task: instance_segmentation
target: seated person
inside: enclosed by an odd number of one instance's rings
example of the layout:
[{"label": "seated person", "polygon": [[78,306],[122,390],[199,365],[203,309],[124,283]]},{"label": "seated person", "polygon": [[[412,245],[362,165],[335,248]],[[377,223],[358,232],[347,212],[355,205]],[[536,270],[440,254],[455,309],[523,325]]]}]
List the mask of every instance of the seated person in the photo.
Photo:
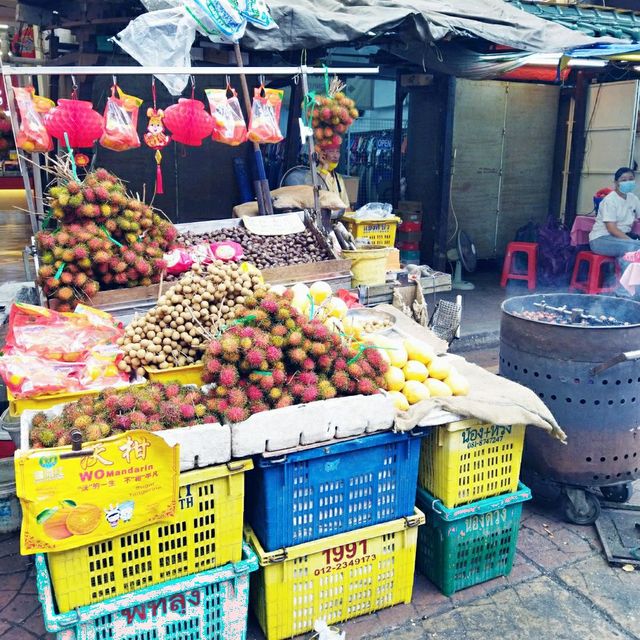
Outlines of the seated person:
[{"label": "seated person", "polygon": [[589,235],[589,242],[591,251],[597,254],[616,257],[623,269],[628,265],[621,258],[625,253],[640,250],[640,239],[630,231],[635,221],[640,218],[640,200],[633,192],[636,186],[634,171],[627,167],[622,167],[616,171],[614,178],[615,190],[609,193],[600,203],[595,223]]}]

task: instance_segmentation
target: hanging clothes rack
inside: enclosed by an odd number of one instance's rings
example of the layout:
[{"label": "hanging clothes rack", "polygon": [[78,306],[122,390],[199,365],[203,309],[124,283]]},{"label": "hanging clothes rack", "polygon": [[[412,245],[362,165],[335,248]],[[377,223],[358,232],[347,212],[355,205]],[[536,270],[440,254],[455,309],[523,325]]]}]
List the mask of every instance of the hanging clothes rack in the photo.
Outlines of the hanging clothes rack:
[{"label": "hanging clothes rack", "polygon": [[[286,67],[257,66],[240,68],[236,66],[212,67],[150,67],[128,66],[45,66],[39,65],[18,67],[5,64],[0,59],[0,69],[14,137],[17,137],[19,126],[13,93],[12,76],[53,76],[108,75],[112,76],[139,75],[221,75],[225,76],[238,75],[300,76],[307,92],[307,75],[323,75],[327,73],[345,75],[373,75],[379,73],[379,67],[337,67],[325,68],[309,67],[305,65]],[[35,234],[39,229],[38,216],[44,216],[43,190],[40,169],[40,153],[31,153],[31,161],[34,166],[33,175],[33,194],[26,157],[23,152],[18,151],[18,163],[24,183],[32,230]],[[313,178],[315,221],[320,224],[320,212],[318,204],[318,193],[319,187],[316,175],[316,162],[315,153],[310,153],[310,168]],[[310,151],[313,151],[313,139],[307,139]]]}]

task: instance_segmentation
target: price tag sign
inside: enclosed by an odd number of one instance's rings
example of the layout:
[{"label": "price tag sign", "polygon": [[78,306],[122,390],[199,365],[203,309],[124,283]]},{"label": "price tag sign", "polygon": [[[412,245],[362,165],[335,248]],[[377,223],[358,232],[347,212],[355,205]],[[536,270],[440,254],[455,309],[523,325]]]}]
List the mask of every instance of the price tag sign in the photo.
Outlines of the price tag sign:
[{"label": "price tag sign", "polygon": [[69,447],[31,450],[17,453],[15,461],[17,494],[22,505],[21,554],[67,550],[109,539],[173,517],[177,509],[179,474],[179,445],[171,446],[156,434],[142,430],[131,430],[103,440],[84,444],[80,452],[72,452]]},{"label": "price tag sign", "polygon": [[291,213],[252,217],[243,217],[244,226],[252,233],[259,235],[271,236],[301,233],[305,231],[305,226],[301,218],[295,211]]}]

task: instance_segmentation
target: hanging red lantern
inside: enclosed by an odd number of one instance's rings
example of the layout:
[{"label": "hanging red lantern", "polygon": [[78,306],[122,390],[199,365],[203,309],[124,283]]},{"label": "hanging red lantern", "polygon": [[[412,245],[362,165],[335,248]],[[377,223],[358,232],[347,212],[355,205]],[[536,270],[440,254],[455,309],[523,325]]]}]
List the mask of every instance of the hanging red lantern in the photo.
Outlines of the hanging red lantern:
[{"label": "hanging red lantern", "polygon": [[65,144],[64,133],[68,135],[69,146],[73,148],[91,147],[102,134],[103,130],[103,118],[97,111],[93,110],[91,102],[74,99],[60,99],[55,107],[48,112],[44,118],[45,126],[49,134]]},{"label": "hanging red lantern", "polygon": [[164,117],[164,124],[171,131],[173,140],[189,146],[201,146],[202,140],[211,134],[214,124],[213,118],[206,110],[203,102],[193,99],[180,98],[177,104],[172,105],[165,110]]}]

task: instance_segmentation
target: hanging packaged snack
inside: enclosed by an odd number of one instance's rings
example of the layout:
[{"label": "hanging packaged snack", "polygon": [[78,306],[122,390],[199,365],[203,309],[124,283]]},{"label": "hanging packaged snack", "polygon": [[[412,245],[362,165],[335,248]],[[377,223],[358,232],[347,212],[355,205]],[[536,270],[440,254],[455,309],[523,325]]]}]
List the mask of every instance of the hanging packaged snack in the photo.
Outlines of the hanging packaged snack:
[{"label": "hanging packaged snack", "polygon": [[34,95],[34,87],[13,87],[20,117],[20,124],[16,140],[17,147],[28,153],[37,152],[47,152],[53,150],[53,141],[44,124],[42,114],[47,112],[55,105],[51,100]]},{"label": "hanging packaged snack", "polygon": [[118,85],[114,84],[111,89],[111,95],[107,100],[104,113],[104,131],[99,141],[102,147],[119,152],[140,147],[141,143],[137,131],[137,123],[139,108],[143,101],[138,98],[125,94]]},{"label": "hanging packaged snack", "polygon": [[236,91],[228,84],[226,89],[206,89],[205,91],[214,123],[212,138],[215,141],[232,146],[236,146],[246,141],[248,135],[246,126]]},{"label": "hanging packaged snack", "polygon": [[252,106],[252,111],[250,119],[248,137],[252,142],[261,143],[277,143],[283,140],[283,137],[279,127],[279,120],[283,96],[284,91],[273,89],[265,89],[264,84],[254,90],[254,96]]}]

